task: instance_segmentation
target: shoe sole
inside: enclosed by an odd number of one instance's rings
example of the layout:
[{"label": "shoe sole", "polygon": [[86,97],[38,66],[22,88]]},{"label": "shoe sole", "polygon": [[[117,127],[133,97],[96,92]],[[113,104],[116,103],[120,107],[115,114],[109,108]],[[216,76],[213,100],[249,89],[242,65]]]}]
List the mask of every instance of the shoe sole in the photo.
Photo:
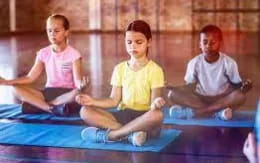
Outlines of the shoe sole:
[{"label": "shoe sole", "polygon": [[142,146],[146,141],[147,137],[147,133],[143,131],[139,131],[139,132],[134,133],[132,140],[133,139],[132,141],[133,145],[138,146]]},{"label": "shoe sole", "polygon": [[232,117],[232,109],[230,108],[226,108],[223,112],[224,115],[223,116],[224,118],[222,119],[226,120],[230,120]]}]

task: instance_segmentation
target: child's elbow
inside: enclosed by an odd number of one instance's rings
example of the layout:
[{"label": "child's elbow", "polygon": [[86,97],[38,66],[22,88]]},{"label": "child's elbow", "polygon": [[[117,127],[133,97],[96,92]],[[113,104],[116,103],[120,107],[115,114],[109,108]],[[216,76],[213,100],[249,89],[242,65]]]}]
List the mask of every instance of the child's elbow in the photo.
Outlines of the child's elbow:
[{"label": "child's elbow", "polygon": [[121,100],[120,98],[115,98],[111,97],[111,101],[113,101],[111,103],[113,106],[114,107],[118,106],[120,104]]}]

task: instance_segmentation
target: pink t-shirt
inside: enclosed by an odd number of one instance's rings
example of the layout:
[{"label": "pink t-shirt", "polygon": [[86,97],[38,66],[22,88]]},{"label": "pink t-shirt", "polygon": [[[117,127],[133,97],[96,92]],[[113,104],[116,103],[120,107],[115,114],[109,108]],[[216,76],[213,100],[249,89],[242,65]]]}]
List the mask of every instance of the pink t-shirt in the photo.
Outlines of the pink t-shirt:
[{"label": "pink t-shirt", "polygon": [[51,46],[49,46],[39,50],[37,53],[37,59],[41,61],[45,64],[45,69],[47,77],[47,82],[45,86],[48,87],[70,88],[75,88],[75,84],[73,78],[73,62],[81,57],[80,53],[75,49],[68,45],[64,51],[57,53],[52,50]]}]

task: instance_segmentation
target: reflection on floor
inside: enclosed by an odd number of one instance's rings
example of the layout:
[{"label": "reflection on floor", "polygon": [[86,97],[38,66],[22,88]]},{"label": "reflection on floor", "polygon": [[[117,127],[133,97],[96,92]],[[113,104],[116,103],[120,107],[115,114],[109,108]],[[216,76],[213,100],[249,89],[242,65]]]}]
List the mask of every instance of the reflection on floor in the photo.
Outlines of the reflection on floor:
[{"label": "reflection on floor", "polygon": [[[220,128],[168,126],[163,126],[166,128],[181,128],[185,135],[170,145],[160,153],[110,152],[112,151],[89,150],[54,148],[11,146],[0,145],[0,162],[84,162],[88,161],[91,162],[168,162],[208,162],[212,161],[223,162],[244,162],[245,160],[241,151],[243,142],[247,134],[250,129]],[[124,44],[124,36],[121,34],[73,34],[69,42],[82,53],[83,59],[83,65],[85,72],[90,78],[90,84],[89,93],[96,97],[105,97],[109,95],[110,91],[110,79],[113,68],[119,62],[128,58]],[[169,34],[161,34],[153,35],[153,43],[148,55],[163,67],[166,75],[167,82],[173,85],[179,85],[184,84],[183,79],[185,72],[187,62],[199,52],[198,43],[198,37],[187,33],[173,33]],[[237,61],[242,78],[251,78],[254,83],[254,88],[248,95],[247,102],[240,108],[250,110],[255,108],[256,102],[260,94],[260,56],[258,47],[260,43],[258,34],[254,33],[228,33],[224,35],[224,41],[223,50]],[[28,34],[16,36],[0,38],[0,76],[10,79],[19,76],[25,75],[32,66],[36,53],[39,49],[48,45],[46,34]],[[9,103],[17,103],[12,93],[12,88],[0,86],[0,104]],[[39,87],[43,87],[45,82],[45,76],[43,75],[34,86]]]}]

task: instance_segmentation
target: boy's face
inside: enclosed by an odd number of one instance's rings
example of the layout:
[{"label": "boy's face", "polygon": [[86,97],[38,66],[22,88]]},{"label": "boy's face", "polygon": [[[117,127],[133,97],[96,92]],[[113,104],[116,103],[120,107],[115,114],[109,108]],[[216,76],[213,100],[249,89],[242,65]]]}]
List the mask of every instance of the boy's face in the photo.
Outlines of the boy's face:
[{"label": "boy's face", "polygon": [[58,19],[50,19],[47,21],[46,28],[49,41],[53,44],[57,44],[58,45],[62,43],[65,43],[68,36],[68,30],[64,30],[66,29],[64,28],[62,20]]},{"label": "boy's face", "polygon": [[144,34],[140,33],[142,32],[127,31],[125,35],[125,41],[126,49],[128,53],[131,57],[138,58],[140,58],[146,56],[147,50],[147,49],[150,45],[150,40],[147,40]]},{"label": "boy's face", "polygon": [[219,55],[218,54],[221,46],[222,40],[221,42],[220,37],[218,33],[213,32],[211,33],[201,33],[200,36],[200,47],[203,53],[210,57],[211,56]]}]

